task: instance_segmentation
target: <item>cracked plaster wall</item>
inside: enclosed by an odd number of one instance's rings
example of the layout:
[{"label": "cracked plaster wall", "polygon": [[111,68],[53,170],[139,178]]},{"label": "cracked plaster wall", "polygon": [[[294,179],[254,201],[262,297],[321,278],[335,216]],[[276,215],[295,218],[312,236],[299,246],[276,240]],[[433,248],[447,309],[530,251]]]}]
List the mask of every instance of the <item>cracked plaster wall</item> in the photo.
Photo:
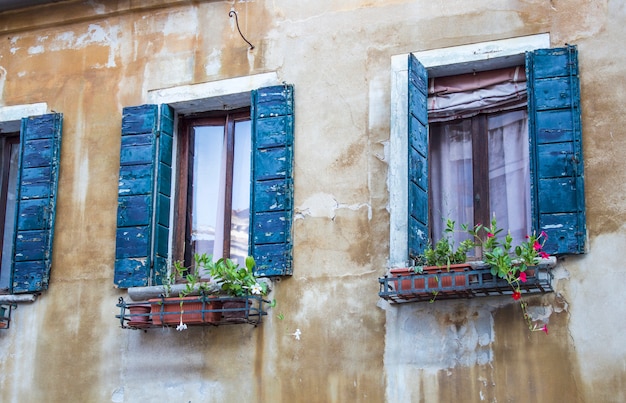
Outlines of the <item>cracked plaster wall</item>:
[{"label": "cracked plaster wall", "polygon": [[[10,330],[0,332],[0,386],[4,401],[260,401],[391,401],[624,401],[626,343],[621,339],[624,310],[620,297],[624,239],[626,166],[618,151],[625,149],[624,91],[614,91],[624,74],[625,1],[533,0],[503,2],[495,0],[433,2],[417,0],[373,1],[177,1],[70,1],[41,8],[0,14],[0,106],[44,102],[65,116],[51,287],[33,304],[19,305]],[[532,315],[549,321],[550,335],[528,333],[512,301],[493,298],[391,307],[377,297],[377,278],[385,273],[389,260],[388,161],[391,57],[396,54],[533,34],[549,32],[553,45],[579,44],[581,74],[589,254],[561,261],[556,270],[556,293],[530,298]],[[274,71],[280,79],[296,85],[294,275],[276,283],[272,296],[278,303],[261,327],[194,328],[182,333],[165,329],[145,333],[120,330],[114,320],[116,299],[126,294],[112,286],[121,107],[146,103],[148,90],[199,83]],[[241,28],[256,49],[250,52],[227,16],[232,6],[239,12]]]}]

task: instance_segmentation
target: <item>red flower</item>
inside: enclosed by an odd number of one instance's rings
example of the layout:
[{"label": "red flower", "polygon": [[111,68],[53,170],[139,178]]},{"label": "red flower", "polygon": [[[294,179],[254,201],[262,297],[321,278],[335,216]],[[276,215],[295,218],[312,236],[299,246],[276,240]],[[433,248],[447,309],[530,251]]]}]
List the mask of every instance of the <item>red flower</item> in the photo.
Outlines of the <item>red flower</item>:
[{"label": "red flower", "polygon": [[548,330],[547,325],[546,326],[545,324],[541,330],[545,332],[547,336],[548,333]]},{"label": "red flower", "polygon": [[527,280],[527,276],[525,272],[520,272],[519,279],[520,281],[525,283]]},{"label": "red flower", "polygon": [[544,259],[548,259],[550,257],[549,254],[543,251],[540,251],[539,254],[540,257]]},{"label": "red flower", "polygon": [[512,294],[513,299],[517,301],[518,300],[521,298],[521,293],[518,291],[514,291],[513,296]]},{"label": "red flower", "polygon": [[541,244],[537,241],[535,241],[533,247],[536,250],[534,251],[539,251],[541,248]]},{"label": "red flower", "polygon": [[546,239],[548,238],[548,236],[545,231],[543,231],[540,233],[540,237],[542,237]]},{"label": "red flower", "polygon": [[494,234],[492,233],[487,233],[487,237],[490,238],[494,237]]}]

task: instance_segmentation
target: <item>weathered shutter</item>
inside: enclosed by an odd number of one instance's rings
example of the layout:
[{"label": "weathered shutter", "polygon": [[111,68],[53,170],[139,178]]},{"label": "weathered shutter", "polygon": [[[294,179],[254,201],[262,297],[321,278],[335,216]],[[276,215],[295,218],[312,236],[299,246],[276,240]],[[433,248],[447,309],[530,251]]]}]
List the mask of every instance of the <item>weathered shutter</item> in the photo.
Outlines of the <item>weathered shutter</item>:
[{"label": "weathered shutter", "polygon": [[16,199],[16,229],[14,235],[13,254],[12,293],[36,292],[47,289],[51,265],[57,191],[63,114],[54,113],[35,117],[24,118],[21,123],[20,158]]},{"label": "weathered shutter", "polygon": [[167,273],[167,258],[170,202],[172,150],[173,112],[167,105],[162,105],[160,116],[157,105],[144,105],[135,107],[128,107],[123,110],[119,181],[115,271],[114,282],[120,288],[161,284],[163,278]]},{"label": "weathered shutter", "polygon": [[250,254],[255,258],[256,264],[255,274],[261,276],[292,275],[292,219],[293,197],[293,135],[294,119],[293,86],[285,85],[262,88],[252,92],[252,167],[250,233]]},{"label": "weathered shutter", "polygon": [[585,213],[582,138],[580,108],[580,91],[578,71],[577,50],[575,46],[569,46],[565,48],[543,49],[527,53],[526,58],[526,68],[528,80],[528,100],[530,143],[532,218],[534,231],[545,231],[549,237],[544,248],[550,254],[573,254],[584,253],[586,230]]},{"label": "weathered shutter", "polygon": [[409,258],[422,254],[428,243],[428,127],[427,100],[427,72],[423,65],[410,53],[408,60],[408,184],[409,207],[408,222],[408,242]]}]

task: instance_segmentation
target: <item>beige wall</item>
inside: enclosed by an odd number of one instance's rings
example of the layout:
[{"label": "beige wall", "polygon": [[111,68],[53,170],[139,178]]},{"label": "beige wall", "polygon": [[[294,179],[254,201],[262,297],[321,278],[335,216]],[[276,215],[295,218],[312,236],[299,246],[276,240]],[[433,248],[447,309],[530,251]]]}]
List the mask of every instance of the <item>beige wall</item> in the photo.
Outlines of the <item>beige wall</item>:
[{"label": "beige wall", "polygon": [[[46,102],[49,109],[65,113],[51,287],[33,303],[18,306],[10,330],[0,330],[0,401],[99,402],[171,401],[214,402],[480,401],[624,401],[625,395],[626,330],[620,280],[626,242],[626,164],[619,151],[626,149],[623,79],[626,53],[622,51],[626,10],[625,1],[546,0],[352,1],[234,1],[243,33],[256,47],[250,52],[228,17],[233,1],[120,1],[75,2],[0,14],[0,106]],[[493,298],[391,307],[377,297],[377,278],[386,272],[389,254],[388,146],[390,127],[390,60],[396,54],[548,32],[553,46],[578,44],[581,76],[589,253],[562,261],[555,270],[557,293],[531,298],[534,311],[549,321],[550,335],[528,333],[510,300]],[[295,177],[294,276],[274,284],[275,307],[260,327],[237,326],[139,331],[122,330],[114,318],[118,298],[127,294],[113,286],[121,108],[146,102],[151,90],[206,82],[274,71],[280,81],[295,84]],[[291,334],[298,328],[303,333],[299,341]]]}]

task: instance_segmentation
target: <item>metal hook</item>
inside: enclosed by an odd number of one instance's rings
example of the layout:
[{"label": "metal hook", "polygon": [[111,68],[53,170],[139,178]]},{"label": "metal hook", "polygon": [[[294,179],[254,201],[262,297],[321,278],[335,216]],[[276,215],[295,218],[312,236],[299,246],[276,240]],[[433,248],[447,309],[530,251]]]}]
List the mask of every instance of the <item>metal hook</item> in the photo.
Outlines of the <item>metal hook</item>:
[{"label": "metal hook", "polygon": [[232,18],[234,14],[237,29],[240,35],[245,42],[249,44],[250,48],[249,47],[250,50],[254,49],[254,45],[253,45],[245,38],[240,29],[238,21],[238,16],[236,11],[232,10],[229,13],[229,17],[231,17]]}]

